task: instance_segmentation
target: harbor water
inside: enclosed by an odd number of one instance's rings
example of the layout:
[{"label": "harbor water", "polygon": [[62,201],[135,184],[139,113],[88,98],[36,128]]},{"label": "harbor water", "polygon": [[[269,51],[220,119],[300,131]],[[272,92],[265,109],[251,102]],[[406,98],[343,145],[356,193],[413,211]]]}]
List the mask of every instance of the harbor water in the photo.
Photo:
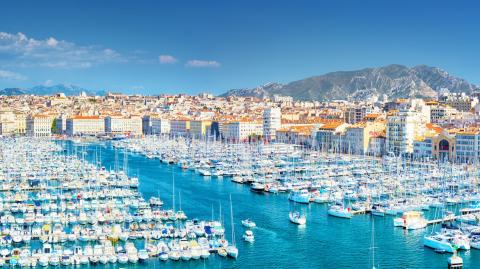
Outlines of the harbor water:
[{"label": "harbor water", "polygon": [[[254,193],[245,185],[236,184],[227,179],[212,177],[204,177],[190,170],[183,170],[176,165],[163,164],[156,159],[149,159],[139,154],[127,153],[125,159],[123,149],[115,149],[108,143],[77,144],[69,142],[62,142],[66,150],[66,154],[75,154],[91,162],[99,161],[101,165],[109,169],[125,166],[123,162],[128,161],[128,175],[140,177],[139,189],[145,199],[159,195],[164,202],[164,208],[171,208],[173,184],[175,181],[175,210],[181,208],[189,218],[210,219],[222,219],[226,230],[226,239],[231,241],[230,206],[229,196],[232,196],[236,244],[239,250],[239,255],[237,260],[211,255],[208,260],[186,261],[161,261],[153,258],[145,264],[125,265],[105,265],[109,268],[244,268],[250,267],[259,268],[372,268],[372,251],[376,252],[374,262],[376,268],[446,268],[449,254],[439,254],[423,246],[422,238],[431,228],[409,231],[393,227],[393,217],[373,217],[369,215],[357,215],[350,219],[340,219],[327,215],[327,205],[316,204],[302,205],[294,205],[286,199],[286,194]],[[253,230],[255,237],[255,243],[247,243],[242,240],[242,235],[245,229],[241,224],[241,220],[251,218],[258,225]],[[480,251],[472,250],[461,253],[464,263],[464,268],[480,268]],[[303,227],[289,223],[288,212],[293,208],[307,215],[307,224]],[[372,218],[374,222],[374,247],[372,247]]]}]

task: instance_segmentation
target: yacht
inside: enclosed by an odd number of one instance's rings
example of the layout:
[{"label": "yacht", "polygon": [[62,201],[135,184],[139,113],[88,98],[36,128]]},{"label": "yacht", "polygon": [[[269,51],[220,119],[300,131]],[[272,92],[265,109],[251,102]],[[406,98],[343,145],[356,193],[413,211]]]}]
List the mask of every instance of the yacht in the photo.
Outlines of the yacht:
[{"label": "yacht", "polygon": [[250,230],[246,230],[243,236],[243,239],[247,242],[253,243],[255,241],[253,232]]},{"label": "yacht", "polygon": [[265,190],[265,184],[260,182],[253,182],[250,187],[250,189],[252,192],[263,193]]},{"label": "yacht", "polygon": [[343,204],[338,204],[338,203],[336,204],[331,206],[328,210],[328,214],[335,217],[344,218],[352,218],[352,213],[350,209],[351,208],[345,208]]},{"label": "yacht", "polygon": [[307,189],[303,189],[299,190],[290,192],[288,199],[295,202],[300,203],[306,204],[310,203],[310,194]]},{"label": "yacht", "polygon": [[148,260],[149,256],[147,250],[143,249],[138,251],[138,260],[141,262],[146,262]]},{"label": "yacht", "polygon": [[256,223],[249,219],[246,219],[241,221],[242,225],[248,228],[252,228],[256,227]]},{"label": "yacht", "polygon": [[233,245],[230,245],[226,247],[226,251],[229,257],[236,259],[237,259],[238,255],[238,248]]},{"label": "yacht", "polygon": [[395,218],[394,221],[394,226],[397,227],[403,227],[403,228],[408,230],[421,229],[426,227],[428,223],[427,222],[427,221],[423,216],[422,212],[416,211],[406,211],[408,212],[404,212],[403,216],[399,218]]}]

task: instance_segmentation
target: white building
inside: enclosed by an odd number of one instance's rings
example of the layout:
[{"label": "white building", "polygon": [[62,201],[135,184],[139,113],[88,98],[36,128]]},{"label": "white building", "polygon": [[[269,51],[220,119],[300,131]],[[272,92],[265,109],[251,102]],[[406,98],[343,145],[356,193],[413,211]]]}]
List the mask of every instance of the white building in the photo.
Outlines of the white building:
[{"label": "white building", "polygon": [[109,134],[128,134],[136,136],[142,134],[142,118],[135,116],[128,117],[118,116],[109,116],[105,118],[105,132]]},{"label": "white building", "polygon": [[66,120],[66,134],[70,136],[85,135],[94,135],[101,134],[105,133],[105,123],[104,119],[97,116],[75,116]]},{"label": "white building", "polygon": [[151,123],[151,134],[156,135],[165,134],[169,134],[171,130],[170,121],[167,119],[156,118],[152,118],[150,119]]},{"label": "white building", "polygon": [[231,122],[226,125],[226,129],[225,138],[230,140],[239,141],[245,141],[251,136],[261,136],[263,133],[263,128],[262,123],[249,121],[239,121],[235,122]]},{"label": "white building", "polygon": [[414,138],[424,136],[426,129],[426,124],[430,123],[431,113],[430,107],[426,105],[424,101],[420,99],[412,99],[410,102],[409,107],[396,112],[387,118],[386,135],[386,149],[387,153],[403,154],[406,153],[413,153],[414,149]]},{"label": "white building", "polygon": [[286,103],[290,104],[293,103],[293,97],[289,96],[275,95],[273,97],[273,101],[277,103]]},{"label": "white building", "polygon": [[36,116],[31,116],[27,117],[26,126],[26,130],[27,136],[38,137],[50,137],[51,135],[52,126],[53,122],[53,118],[51,116],[43,115],[34,115]]},{"label": "white building", "polygon": [[401,111],[394,115],[387,118],[386,135],[386,148],[387,152],[392,152],[396,154],[409,153],[413,153],[414,139],[416,137],[424,136],[423,135],[426,129],[425,128],[425,124],[429,122],[427,117],[419,112],[409,111]]},{"label": "white building", "polygon": [[263,134],[266,139],[271,140],[275,140],[276,135],[276,131],[281,128],[281,112],[280,108],[274,107],[276,108],[267,108],[264,110],[263,117]]}]

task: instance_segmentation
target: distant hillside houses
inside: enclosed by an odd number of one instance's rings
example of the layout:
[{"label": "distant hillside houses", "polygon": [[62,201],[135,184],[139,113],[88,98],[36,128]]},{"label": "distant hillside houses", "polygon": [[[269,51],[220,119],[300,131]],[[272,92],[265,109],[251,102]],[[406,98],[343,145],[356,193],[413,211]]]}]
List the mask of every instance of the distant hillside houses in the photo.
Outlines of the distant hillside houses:
[{"label": "distant hillside houses", "polygon": [[0,96],[0,136],[29,136],[42,138],[59,137],[96,137],[104,139],[152,136],[186,137],[191,139],[218,140],[228,143],[289,143],[333,154],[346,154],[384,156],[406,156],[411,158],[472,163],[478,162],[480,155],[480,106],[477,93],[452,93],[445,91],[435,98],[407,98],[355,101],[338,100],[321,102],[317,101],[299,101],[284,95],[263,98],[230,96],[218,97],[206,93],[193,96],[182,94],[149,96],[117,94],[108,94],[104,96],[90,96],[83,94],[72,96],[61,94],[45,96],[30,95]]}]

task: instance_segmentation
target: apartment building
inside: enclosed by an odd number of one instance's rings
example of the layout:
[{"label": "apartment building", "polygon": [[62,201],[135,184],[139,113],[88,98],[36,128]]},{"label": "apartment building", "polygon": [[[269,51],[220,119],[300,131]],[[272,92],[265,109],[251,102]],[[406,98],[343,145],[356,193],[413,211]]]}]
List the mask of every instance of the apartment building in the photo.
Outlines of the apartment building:
[{"label": "apartment building", "polygon": [[105,119],[105,133],[110,134],[127,134],[137,136],[142,134],[142,118],[137,116],[123,117],[125,116],[106,116]]},{"label": "apartment building", "polygon": [[175,119],[170,121],[170,133],[173,135],[179,135],[181,136],[188,135],[190,130],[190,120],[188,119]]},{"label": "apartment building", "polygon": [[208,135],[209,135],[209,131],[212,123],[212,121],[208,120],[193,120],[191,121],[190,122],[190,135],[197,138],[204,137]]},{"label": "apartment building", "polygon": [[264,110],[263,117],[263,135],[265,139],[270,140],[275,140],[276,136],[276,131],[281,128],[281,109],[277,107],[272,107],[274,108],[267,108]]},{"label": "apartment building", "polygon": [[101,134],[105,134],[105,120],[97,116],[74,116],[66,120],[66,134],[70,136],[94,135]]},{"label": "apartment building", "polygon": [[168,119],[156,118],[151,118],[151,134],[154,135],[169,134],[171,131],[171,125],[169,120]]},{"label": "apartment building", "polygon": [[470,130],[464,130],[456,133],[455,139],[456,157],[455,155],[457,161],[465,163],[478,163],[480,155],[480,131],[477,129]]},{"label": "apartment building", "polygon": [[0,124],[0,136],[8,136],[16,134],[17,126],[15,122],[13,121],[1,121]]},{"label": "apartment building", "polygon": [[450,93],[442,95],[439,99],[439,102],[443,104],[454,108],[459,111],[467,112],[471,110],[473,106],[475,106],[478,102],[477,98],[472,98],[464,93]]},{"label": "apartment building", "polygon": [[344,119],[346,123],[353,124],[364,121],[365,116],[373,112],[372,107],[368,106],[356,106],[352,107],[347,107],[344,113]]},{"label": "apartment building", "polygon": [[262,123],[253,121],[234,121],[236,122],[231,122],[226,125],[226,129],[225,138],[232,141],[247,141],[251,137],[258,137],[263,135],[263,127]]},{"label": "apartment building", "polygon": [[53,116],[37,114],[39,115],[35,115],[27,117],[26,122],[26,132],[27,136],[36,137],[50,137],[52,133],[52,129],[53,123],[54,118],[52,117]]}]

